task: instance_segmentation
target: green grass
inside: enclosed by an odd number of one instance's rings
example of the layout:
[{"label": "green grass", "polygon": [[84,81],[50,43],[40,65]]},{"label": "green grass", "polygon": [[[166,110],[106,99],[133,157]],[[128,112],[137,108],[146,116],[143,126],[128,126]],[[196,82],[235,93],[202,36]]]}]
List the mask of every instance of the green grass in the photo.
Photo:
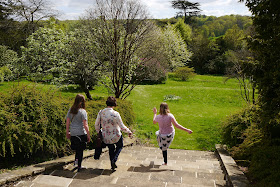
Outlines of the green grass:
[{"label": "green grass", "polygon": [[[212,76],[198,75],[186,82],[168,79],[165,84],[151,85],[137,85],[131,94],[127,99],[132,102],[134,111],[136,115],[136,134],[144,142],[148,142],[152,144],[157,145],[155,134],[159,126],[152,123],[153,114],[152,110],[154,106],[159,110],[160,103],[163,102],[166,95],[180,96],[180,100],[170,101],[166,101],[168,104],[171,112],[175,117],[179,124],[193,130],[193,134],[190,135],[184,131],[176,129],[176,135],[171,147],[172,148],[200,150],[213,150],[216,143],[220,143],[220,124],[227,116],[241,109],[246,104],[241,97],[238,82],[234,80],[230,80],[224,83],[225,78],[220,76]],[[74,98],[77,93],[84,93],[73,86],[66,89],[57,90],[63,97],[70,97]],[[102,86],[97,86],[95,90],[91,91],[92,97],[106,97],[113,94],[108,93],[107,89]],[[18,84],[33,84],[39,86],[40,89],[48,90],[49,89],[56,89],[55,85],[37,84],[26,81],[22,81]],[[17,82],[5,82],[0,84],[0,93],[5,91],[8,87],[15,86],[19,83]]]},{"label": "green grass", "polygon": [[133,107],[136,114],[137,128],[137,134],[144,140],[148,140],[151,144],[157,145],[155,133],[158,129],[158,124],[154,125],[152,122],[153,115],[152,108],[157,107],[158,111],[160,103],[163,102],[166,95],[173,95],[178,96],[182,99],[175,101],[166,101],[168,104],[171,112],[175,117],[179,124],[193,130],[193,134],[190,135],[184,131],[176,129],[176,133],[175,138],[170,148],[201,150],[213,150],[216,143],[220,143],[220,124],[227,116],[241,109],[244,104],[245,104],[241,97],[238,83],[234,80],[230,80],[224,83],[224,77],[214,76],[204,76],[199,75],[186,82],[170,80],[170,78],[165,84],[155,85],[140,85],[135,88],[128,99],[133,103]]}]

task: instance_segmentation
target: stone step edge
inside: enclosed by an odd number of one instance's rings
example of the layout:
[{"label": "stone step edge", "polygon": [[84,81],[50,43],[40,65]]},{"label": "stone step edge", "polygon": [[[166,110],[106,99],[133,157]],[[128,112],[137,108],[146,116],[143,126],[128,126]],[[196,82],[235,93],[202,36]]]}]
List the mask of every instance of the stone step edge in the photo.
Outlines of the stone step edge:
[{"label": "stone step edge", "polygon": [[215,146],[217,155],[222,167],[223,171],[225,172],[227,184],[228,185],[232,187],[244,187],[249,186],[249,181],[245,175],[239,168],[233,158],[229,154],[225,145],[217,144]]},{"label": "stone step edge", "polygon": [[[46,171],[49,170],[60,167],[64,167],[63,166],[74,162],[74,155],[71,155],[63,157],[54,160],[48,161],[41,163],[28,166],[18,169],[10,171],[5,172],[0,174],[0,186],[10,183],[15,182],[21,179],[41,174]],[[124,138],[124,147],[131,146],[136,142],[136,139]],[[85,150],[83,156],[84,154],[83,158],[86,158],[93,157],[94,153],[94,149],[92,150]],[[104,148],[101,153],[107,152],[109,148]]]}]

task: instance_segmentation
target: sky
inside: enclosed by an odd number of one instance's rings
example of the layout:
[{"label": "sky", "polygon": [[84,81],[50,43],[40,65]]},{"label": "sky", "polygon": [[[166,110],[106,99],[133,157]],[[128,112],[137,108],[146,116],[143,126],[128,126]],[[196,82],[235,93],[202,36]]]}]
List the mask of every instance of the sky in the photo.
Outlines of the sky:
[{"label": "sky", "polygon": [[[242,4],[237,0],[188,0],[191,2],[197,2],[201,4],[200,9],[202,10],[201,14],[209,16],[215,16],[219,17],[219,16],[235,14],[242,15],[246,15],[251,16],[250,12],[243,2]],[[84,13],[87,8],[93,7],[94,0],[50,0],[52,3],[55,9],[61,12],[59,19],[64,20],[73,20],[78,19]],[[152,18],[157,19],[161,19],[174,17],[178,11],[178,10],[171,8],[171,0],[140,0],[142,4],[146,6]]]}]

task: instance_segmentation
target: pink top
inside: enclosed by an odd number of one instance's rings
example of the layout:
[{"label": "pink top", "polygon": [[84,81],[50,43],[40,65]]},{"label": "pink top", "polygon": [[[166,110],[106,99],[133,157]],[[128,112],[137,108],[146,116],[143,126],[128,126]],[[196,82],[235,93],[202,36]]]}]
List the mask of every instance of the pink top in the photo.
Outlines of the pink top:
[{"label": "pink top", "polygon": [[154,121],[157,122],[158,122],[159,126],[160,134],[169,134],[175,131],[173,125],[178,128],[182,130],[187,130],[187,129],[179,124],[178,123],[175,118],[171,113],[166,114],[168,115],[162,115],[160,114],[156,116]]}]

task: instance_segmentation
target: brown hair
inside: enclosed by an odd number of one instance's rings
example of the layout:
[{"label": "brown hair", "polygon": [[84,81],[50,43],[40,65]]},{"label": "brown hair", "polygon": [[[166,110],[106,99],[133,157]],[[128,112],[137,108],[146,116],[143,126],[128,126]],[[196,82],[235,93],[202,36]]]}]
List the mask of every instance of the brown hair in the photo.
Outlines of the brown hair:
[{"label": "brown hair", "polygon": [[117,106],[116,99],[115,97],[111,96],[110,96],[107,98],[106,105],[111,107],[116,106]]},{"label": "brown hair", "polygon": [[81,108],[85,109],[85,97],[83,95],[79,94],[77,94],[73,105],[72,106],[70,110],[70,113],[75,114],[77,114],[79,109]]},{"label": "brown hair", "polygon": [[167,103],[161,103],[160,106],[160,114],[163,115],[168,115],[166,114],[170,113],[170,111]]}]

